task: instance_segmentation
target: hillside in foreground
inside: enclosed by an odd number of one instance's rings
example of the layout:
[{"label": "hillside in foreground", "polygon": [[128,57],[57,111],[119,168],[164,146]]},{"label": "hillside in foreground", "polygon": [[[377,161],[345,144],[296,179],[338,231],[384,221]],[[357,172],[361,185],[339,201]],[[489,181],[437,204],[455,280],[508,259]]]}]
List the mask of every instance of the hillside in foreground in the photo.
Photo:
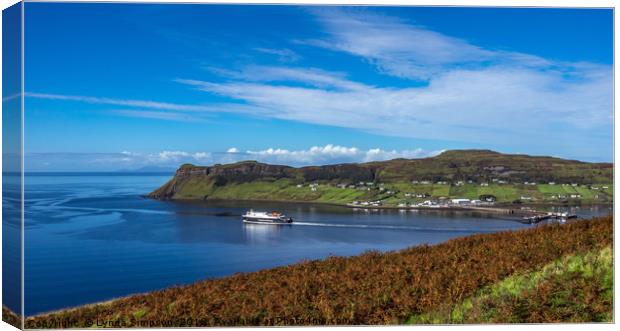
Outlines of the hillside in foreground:
[{"label": "hillside in foreground", "polygon": [[355,201],[381,200],[385,205],[414,204],[428,199],[451,198],[479,199],[483,196],[493,196],[499,203],[609,203],[613,201],[613,163],[591,163],[548,157],[503,154],[485,150],[464,150],[460,151],[448,151],[434,157],[419,159],[398,159],[387,161],[356,164],[341,164],[298,168],[247,161],[232,164],[207,166],[182,165],[169,182],[148,195],[153,199],[224,199],[319,202],[345,204]]},{"label": "hillside in foreground", "polygon": [[91,327],[93,321],[107,321],[117,327],[282,325],[340,324],[345,325],[400,324],[407,322],[425,323],[435,321],[450,323],[489,321],[499,323],[536,321],[541,322],[610,321],[613,304],[609,289],[613,286],[609,268],[613,231],[613,218],[609,216],[586,221],[578,221],[561,225],[546,225],[523,230],[460,237],[434,246],[424,245],[387,253],[370,252],[354,257],[334,257],[249,273],[240,274],[128,297],[92,305],[27,318],[26,327],[45,328],[48,321],[59,320],[75,321],[74,327]]}]

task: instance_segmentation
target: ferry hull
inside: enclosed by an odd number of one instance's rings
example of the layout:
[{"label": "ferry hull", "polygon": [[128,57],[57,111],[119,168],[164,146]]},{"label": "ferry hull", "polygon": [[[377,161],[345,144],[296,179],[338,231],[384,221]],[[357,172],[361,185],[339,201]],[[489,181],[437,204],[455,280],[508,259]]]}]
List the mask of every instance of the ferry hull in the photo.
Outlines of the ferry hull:
[{"label": "ferry hull", "polygon": [[290,224],[294,221],[290,218],[284,219],[266,219],[256,218],[244,217],[243,220],[244,223],[257,224],[272,224],[279,225],[286,224]]}]

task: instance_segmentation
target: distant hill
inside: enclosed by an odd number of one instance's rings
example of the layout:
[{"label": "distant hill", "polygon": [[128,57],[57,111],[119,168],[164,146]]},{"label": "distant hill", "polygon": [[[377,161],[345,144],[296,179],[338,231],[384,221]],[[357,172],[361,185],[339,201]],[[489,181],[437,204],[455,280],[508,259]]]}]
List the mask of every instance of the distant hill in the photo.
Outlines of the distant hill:
[{"label": "distant hill", "polygon": [[230,164],[208,166],[182,165],[170,181],[150,194],[151,198],[164,199],[187,198],[206,198],[220,188],[241,184],[278,182],[282,184],[277,189],[247,185],[243,190],[264,190],[259,199],[269,200],[269,191],[274,196],[279,194],[283,200],[315,200],[309,196],[288,198],[282,191],[288,186],[314,182],[333,184],[354,184],[360,182],[389,183],[409,183],[413,181],[445,182],[452,183],[461,181],[475,184],[501,180],[511,183],[536,182],[549,183],[547,182],[586,184],[613,183],[613,163],[592,163],[542,156],[532,156],[517,154],[504,154],[488,150],[451,150],[434,157],[415,159],[396,159],[388,161],[311,166],[297,168],[283,165],[274,165],[250,161],[246,161]]}]

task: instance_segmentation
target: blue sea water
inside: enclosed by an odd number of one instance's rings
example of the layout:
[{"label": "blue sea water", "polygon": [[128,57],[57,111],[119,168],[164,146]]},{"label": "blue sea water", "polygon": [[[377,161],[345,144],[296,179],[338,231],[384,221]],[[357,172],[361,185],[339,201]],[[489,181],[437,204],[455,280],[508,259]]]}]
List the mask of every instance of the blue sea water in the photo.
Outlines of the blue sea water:
[{"label": "blue sea water", "polygon": [[[518,222],[473,213],[445,212],[354,211],[348,208],[322,205],[238,202],[175,202],[150,200],[142,196],[171,179],[169,175],[51,174],[26,175],[25,184],[25,314],[30,315],[128,295],[240,272],[248,272],[332,255],[347,256],[370,250],[389,251],[425,243],[438,243],[455,237],[530,227]],[[240,215],[249,208],[281,211],[297,220],[294,224],[277,226],[242,224]],[[576,209],[583,217],[611,212],[607,207]]]}]

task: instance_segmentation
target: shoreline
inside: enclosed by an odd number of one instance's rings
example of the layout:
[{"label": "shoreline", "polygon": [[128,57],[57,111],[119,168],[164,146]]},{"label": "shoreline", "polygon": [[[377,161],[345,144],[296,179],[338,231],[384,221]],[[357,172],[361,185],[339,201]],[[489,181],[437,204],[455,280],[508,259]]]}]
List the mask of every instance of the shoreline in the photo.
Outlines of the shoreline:
[{"label": "shoreline", "polygon": [[[489,206],[445,206],[433,207],[415,206],[411,207],[385,206],[354,206],[347,204],[324,201],[275,200],[267,199],[207,199],[189,198],[157,199],[146,195],[142,195],[143,198],[160,201],[179,202],[236,202],[234,201],[243,202],[278,203],[296,204],[294,203],[313,205],[324,205],[348,208],[350,209],[373,210],[433,211],[450,211],[479,212],[496,215],[533,216],[548,213],[545,211],[541,211],[533,209],[520,209],[526,207],[536,208],[537,207],[562,207],[601,206],[614,207],[613,202],[609,203],[591,203],[569,204],[533,203],[525,203],[517,205],[513,205],[502,203]],[[522,218],[513,218],[519,220]]]}]

